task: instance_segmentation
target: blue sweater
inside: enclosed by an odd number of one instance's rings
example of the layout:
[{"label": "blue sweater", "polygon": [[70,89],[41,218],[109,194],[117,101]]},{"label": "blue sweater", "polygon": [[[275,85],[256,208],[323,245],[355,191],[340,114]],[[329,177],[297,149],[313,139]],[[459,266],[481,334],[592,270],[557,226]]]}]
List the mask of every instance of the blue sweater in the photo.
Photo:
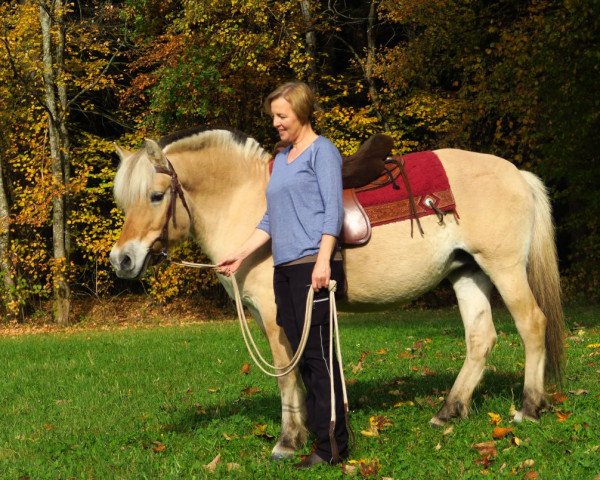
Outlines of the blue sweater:
[{"label": "blue sweater", "polygon": [[257,227],[271,236],[272,242],[272,251],[275,265],[289,262],[310,255],[318,253],[322,235],[326,234],[337,237],[341,230],[344,214],[342,200],[342,158],[336,147],[325,137],[320,136],[288,165],[287,158],[291,147],[287,147],[275,157],[272,174],[266,191],[267,201],[267,211]]}]

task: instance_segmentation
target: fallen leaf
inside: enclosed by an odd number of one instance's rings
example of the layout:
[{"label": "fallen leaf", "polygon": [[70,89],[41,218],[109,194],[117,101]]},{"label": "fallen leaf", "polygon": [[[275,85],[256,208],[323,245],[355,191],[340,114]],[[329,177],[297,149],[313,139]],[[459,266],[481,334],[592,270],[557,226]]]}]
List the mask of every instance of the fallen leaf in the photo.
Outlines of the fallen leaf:
[{"label": "fallen leaf", "polygon": [[600,343],[591,343],[593,344],[589,344],[588,343],[587,348],[593,348],[591,349],[600,348]]},{"label": "fallen leaf", "polygon": [[349,464],[341,464],[341,469],[344,474],[352,477],[356,476],[357,472],[357,466]]},{"label": "fallen leaf", "polygon": [[251,368],[250,364],[246,362],[242,365],[241,372],[246,375],[250,373],[250,368]]},{"label": "fallen leaf", "polygon": [[346,385],[349,386],[354,385],[359,381],[355,378],[351,378],[353,379],[346,379]]},{"label": "fallen leaf", "polygon": [[255,427],[252,433],[253,435],[270,440],[274,438],[274,436],[269,434],[266,432],[268,425],[266,424],[255,424]]},{"label": "fallen leaf", "polygon": [[152,447],[152,450],[156,453],[161,453],[166,451],[166,446],[162,443],[158,441],[153,441],[154,447]]},{"label": "fallen leaf", "polygon": [[538,473],[534,471],[530,471],[526,473],[523,478],[526,480],[534,480],[538,478]]},{"label": "fallen leaf", "polygon": [[430,367],[425,366],[423,370],[424,375],[427,376],[436,376],[437,374],[436,372],[430,369],[428,368]]},{"label": "fallen leaf", "polygon": [[494,412],[488,412],[488,416],[490,417],[490,423],[493,425],[499,425],[501,421],[501,416],[498,414]]},{"label": "fallen leaf", "polygon": [[221,460],[221,455],[219,454],[215,456],[211,462],[205,465],[204,464],[204,468],[208,470],[209,472],[214,473],[217,467]]},{"label": "fallen leaf", "polygon": [[568,400],[568,397],[562,392],[556,392],[551,395],[551,399],[553,404],[558,404],[562,403],[567,400]]},{"label": "fallen leaf", "polygon": [[497,456],[497,450],[495,441],[486,441],[488,442],[483,442],[472,445],[472,448],[476,449],[480,456],[489,456],[493,457]]},{"label": "fallen leaf", "polygon": [[401,401],[403,402],[398,402],[394,404],[394,407],[397,408],[405,406],[413,406],[416,404],[412,401]]},{"label": "fallen leaf", "polygon": [[376,353],[376,354],[380,355],[384,355],[388,353],[388,350],[384,348],[382,348],[374,353]]},{"label": "fallen leaf", "polygon": [[590,391],[583,389],[579,389],[574,391],[570,391],[568,392],[574,395],[578,396],[586,394],[590,393],[588,392]]},{"label": "fallen leaf", "polygon": [[412,359],[416,357],[415,356],[414,354],[407,351],[403,352],[402,351],[399,355],[398,353],[398,358],[408,359]]},{"label": "fallen leaf", "polygon": [[244,389],[243,388],[242,392],[244,395],[251,396],[261,392],[261,389],[258,387],[248,387]]},{"label": "fallen leaf", "polygon": [[441,450],[442,446],[439,442],[438,443],[438,444],[433,448],[437,451]]},{"label": "fallen leaf", "polygon": [[230,463],[227,463],[227,471],[229,472],[233,470],[238,470],[241,468],[240,464],[232,462],[228,462]]},{"label": "fallen leaf", "polygon": [[361,460],[359,464],[359,468],[362,478],[366,478],[374,476],[379,472],[380,468],[380,464],[378,459],[374,459],[372,460]]},{"label": "fallen leaf", "polygon": [[219,388],[209,388],[206,390],[210,393],[215,393],[219,391]]},{"label": "fallen leaf", "polygon": [[501,439],[514,432],[514,428],[506,427],[495,427],[492,433],[492,437],[495,439]]},{"label": "fallen leaf", "polygon": [[511,438],[511,443],[516,446],[520,446],[522,442],[520,438],[515,436]]},{"label": "fallen leaf", "polygon": [[556,411],[556,416],[559,422],[562,422],[569,418],[572,414],[572,412],[570,411],[562,411],[558,410],[560,411]]},{"label": "fallen leaf", "polygon": [[52,424],[48,423],[44,423],[46,424],[43,424],[43,428],[48,431],[51,431],[56,429],[56,426]]},{"label": "fallen leaf", "polygon": [[363,364],[369,352],[362,352],[359,360],[357,364],[352,368],[352,372],[355,374],[359,372],[363,369]]},{"label": "fallen leaf", "polygon": [[450,426],[444,430],[443,435],[447,435],[451,433],[453,433],[454,426]]},{"label": "fallen leaf", "polygon": [[518,412],[514,403],[512,403],[509,408],[509,415],[510,417],[514,417]]}]

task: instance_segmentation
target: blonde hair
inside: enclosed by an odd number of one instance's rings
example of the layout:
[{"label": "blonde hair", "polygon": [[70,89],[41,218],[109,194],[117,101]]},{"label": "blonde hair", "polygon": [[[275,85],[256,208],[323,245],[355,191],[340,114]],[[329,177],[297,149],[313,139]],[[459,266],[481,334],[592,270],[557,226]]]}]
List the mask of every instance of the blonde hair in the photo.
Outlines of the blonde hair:
[{"label": "blonde hair", "polygon": [[267,114],[271,115],[271,103],[278,98],[283,98],[290,103],[292,110],[298,118],[302,125],[309,123],[314,111],[315,97],[310,87],[305,82],[287,82],[277,88],[269,94],[264,103],[264,108]]}]

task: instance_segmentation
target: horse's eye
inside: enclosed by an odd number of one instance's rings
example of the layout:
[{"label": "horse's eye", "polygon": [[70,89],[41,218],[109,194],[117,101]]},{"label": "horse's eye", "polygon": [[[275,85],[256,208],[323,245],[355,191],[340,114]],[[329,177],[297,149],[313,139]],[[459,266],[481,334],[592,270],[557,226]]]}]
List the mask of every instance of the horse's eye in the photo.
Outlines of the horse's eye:
[{"label": "horse's eye", "polygon": [[154,192],[152,193],[151,194],[150,199],[152,203],[157,203],[162,201],[164,197],[164,193],[160,192]]}]

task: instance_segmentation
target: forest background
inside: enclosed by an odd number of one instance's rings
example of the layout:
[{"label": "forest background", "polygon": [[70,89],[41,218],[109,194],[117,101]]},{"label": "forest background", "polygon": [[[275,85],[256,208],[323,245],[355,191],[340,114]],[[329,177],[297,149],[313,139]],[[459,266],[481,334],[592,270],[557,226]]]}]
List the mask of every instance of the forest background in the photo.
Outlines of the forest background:
[{"label": "forest background", "polygon": [[[495,154],[539,175],[549,188],[553,203],[565,300],[600,301],[600,240],[599,153],[600,0],[328,0],[120,0],[20,0],[0,4],[0,248],[0,312],[6,320],[26,321],[37,313],[53,310],[56,323],[76,321],[69,308],[73,301],[111,298],[124,292],[147,292],[159,303],[182,297],[218,298],[220,293],[213,274],[163,266],[138,282],[120,282],[112,272],[107,256],[124,220],[112,199],[112,180],[118,164],[113,142],[130,149],[139,148],[144,140],[195,126],[229,126],[255,137],[269,151],[277,140],[269,118],[261,109],[262,99],[279,84],[292,78],[306,81],[316,90],[320,109],[315,120],[316,129],[335,143],[343,154],[352,154],[372,133],[385,132],[394,137],[396,153],[450,147]],[[198,261],[203,253],[193,244],[184,244],[176,255]]]}]

